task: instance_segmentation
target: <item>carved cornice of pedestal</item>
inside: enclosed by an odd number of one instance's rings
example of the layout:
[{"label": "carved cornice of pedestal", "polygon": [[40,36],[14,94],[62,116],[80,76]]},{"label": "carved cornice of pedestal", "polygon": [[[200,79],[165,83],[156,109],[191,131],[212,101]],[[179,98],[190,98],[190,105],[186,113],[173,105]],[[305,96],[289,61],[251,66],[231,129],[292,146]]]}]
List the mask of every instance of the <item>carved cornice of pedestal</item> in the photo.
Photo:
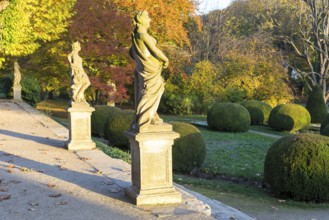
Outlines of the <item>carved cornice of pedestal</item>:
[{"label": "carved cornice of pedestal", "polygon": [[173,140],[179,138],[179,134],[175,132],[172,131],[172,125],[170,124],[163,123],[161,124],[153,125],[149,125],[147,129],[147,131],[142,132],[138,132],[131,130],[125,131],[124,134],[129,137],[134,137],[135,140],[139,142],[144,141],[157,140],[162,139]]}]

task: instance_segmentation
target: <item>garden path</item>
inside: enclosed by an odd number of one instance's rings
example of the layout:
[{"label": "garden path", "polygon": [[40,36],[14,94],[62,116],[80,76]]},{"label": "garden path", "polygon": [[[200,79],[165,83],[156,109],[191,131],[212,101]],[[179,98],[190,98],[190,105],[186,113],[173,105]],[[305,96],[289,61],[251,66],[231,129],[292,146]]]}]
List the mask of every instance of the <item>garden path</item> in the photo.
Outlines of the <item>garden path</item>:
[{"label": "garden path", "polygon": [[0,211],[2,220],[29,219],[133,219],[225,219],[252,219],[240,211],[214,200],[209,199],[176,184],[177,189],[183,193],[183,203],[175,206],[160,206],[136,207],[125,197],[123,189],[131,184],[130,165],[120,160],[112,159],[99,150],[94,150],[71,152],[65,149],[65,143],[68,138],[68,130],[51,119],[23,102],[0,101]]}]

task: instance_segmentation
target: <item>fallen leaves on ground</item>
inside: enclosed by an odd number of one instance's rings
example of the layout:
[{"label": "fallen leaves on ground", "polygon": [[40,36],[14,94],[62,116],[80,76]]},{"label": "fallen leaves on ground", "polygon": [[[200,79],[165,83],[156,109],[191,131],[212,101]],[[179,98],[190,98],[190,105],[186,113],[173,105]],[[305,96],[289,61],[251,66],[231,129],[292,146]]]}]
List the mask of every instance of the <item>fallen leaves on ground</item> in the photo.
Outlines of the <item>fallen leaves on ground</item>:
[{"label": "fallen leaves on ground", "polygon": [[68,201],[63,201],[55,203],[56,206],[65,205],[69,204],[68,203]]},{"label": "fallen leaves on ground", "polygon": [[27,172],[32,171],[30,169],[25,167],[21,167],[20,170],[23,172]]},{"label": "fallen leaves on ground", "polygon": [[52,188],[53,188],[57,185],[50,183],[49,184],[48,182],[47,187]]},{"label": "fallen leaves on ground", "polygon": [[0,192],[8,192],[8,189],[4,187],[1,187],[0,190]]},{"label": "fallen leaves on ground", "polygon": [[0,201],[6,200],[10,199],[11,195],[0,195]]},{"label": "fallen leaves on ground", "polygon": [[49,197],[56,198],[62,196],[62,194],[60,193],[55,193],[57,194],[52,194],[48,195]]},{"label": "fallen leaves on ground", "polygon": [[92,159],[90,158],[82,157],[78,158],[83,161],[86,161]]}]

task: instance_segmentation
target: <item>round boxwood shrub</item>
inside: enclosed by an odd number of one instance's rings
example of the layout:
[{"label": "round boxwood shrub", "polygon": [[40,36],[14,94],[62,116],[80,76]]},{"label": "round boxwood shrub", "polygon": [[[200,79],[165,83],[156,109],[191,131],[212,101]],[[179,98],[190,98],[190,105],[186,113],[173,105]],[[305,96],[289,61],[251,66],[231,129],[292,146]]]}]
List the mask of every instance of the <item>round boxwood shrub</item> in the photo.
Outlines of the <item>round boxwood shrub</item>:
[{"label": "round boxwood shrub", "polygon": [[323,94],[323,92],[320,86],[319,85],[315,85],[317,86],[314,86],[311,92],[308,97],[307,103],[306,104],[306,108],[309,112],[311,116],[311,122],[314,123],[321,123],[321,122],[327,113],[327,110]]},{"label": "round boxwood shrub", "polygon": [[320,202],[329,201],[329,137],[313,134],[303,133],[284,137],[275,142],[268,151],[265,159],[264,170],[264,181],[268,184],[275,195],[281,197],[287,197],[295,200]]},{"label": "round boxwood shrub", "polygon": [[247,109],[241,105],[236,103],[216,103],[209,111],[207,115],[207,121],[208,125],[210,128],[219,130],[223,131],[240,132],[244,132],[248,131],[251,122],[250,115]]},{"label": "round boxwood shrub", "polygon": [[281,131],[296,131],[300,130],[309,126],[311,119],[310,115],[306,108],[300,105],[294,104],[281,104],[272,109],[271,113],[270,114],[268,122],[270,127],[276,130]]},{"label": "round boxwood shrub", "polygon": [[179,138],[175,140],[172,150],[173,160],[173,169],[178,172],[189,173],[194,169],[200,167],[203,163],[205,159],[206,150],[204,138],[198,128],[190,124],[185,123],[181,122],[172,122],[173,130],[181,135]]},{"label": "round boxwood shrub", "polygon": [[326,114],[322,120],[321,123],[320,129],[320,133],[322,134],[322,130],[329,124],[329,114]]},{"label": "round boxwood shrub", "polygon": [[251,121],[251,125],[260,125],[267,124],[270,112],[271,112],[272,108],[270,105],[264,102],[256,100],[247,100],[241,103],[241,105],[245,107],[248,111],[250,115]]},{"label": "round boxwood shrub", "polygon": [[329,125],[326,125],[320,132],[321,135],[328,136],[329,138]]},{"label": "round boxwood shrub", "polygon": [[109,141],[109,144],[113,145],[118,147],[129,148],[129,142],[128,137],[124,136],[123,132],[129,129],[134,117],[134,111],[125,110],[124,111],[120,111],[115,114],[114,114],[107,118],[107,119],[104,126],[104,135],[105,139]]},{"label": "round boxwood shrub", "polygon": [[120,109],[112,106],[102,105],[97,105],[99,106],[94,106],[95,110],[92,114],[91,117],[91,130],[92,134],[100,136],[103,136],[104,134],[104,126],[107,119],[109,117],[114,114],[115,114],[120,111],[122,111]]}]

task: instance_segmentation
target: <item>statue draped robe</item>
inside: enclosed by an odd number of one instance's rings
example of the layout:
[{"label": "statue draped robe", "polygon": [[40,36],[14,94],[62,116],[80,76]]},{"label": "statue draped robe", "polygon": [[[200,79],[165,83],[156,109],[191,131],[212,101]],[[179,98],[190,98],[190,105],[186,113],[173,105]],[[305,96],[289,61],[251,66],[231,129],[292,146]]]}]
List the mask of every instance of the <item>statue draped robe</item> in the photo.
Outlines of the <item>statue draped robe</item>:
[{"label": "statue draped robe", "polygon": [[150,49],[145,42],[145,39],[155,47],[156,40],[146,33],[140,33],[136,32],[132,34],[132,46],[130,50],[131,57],[135,60],[136,64],[134,75],[135,104],[136,113],[134,121],[132,125],[132,129],[137,131],[142,132],[147,129],[150,124],[155,124],[162,123],[162,119],[158,117],[157,111],[160,101],[162,95],[164,91],[164,80],[161,75],[162,67],[163,64]]}]

